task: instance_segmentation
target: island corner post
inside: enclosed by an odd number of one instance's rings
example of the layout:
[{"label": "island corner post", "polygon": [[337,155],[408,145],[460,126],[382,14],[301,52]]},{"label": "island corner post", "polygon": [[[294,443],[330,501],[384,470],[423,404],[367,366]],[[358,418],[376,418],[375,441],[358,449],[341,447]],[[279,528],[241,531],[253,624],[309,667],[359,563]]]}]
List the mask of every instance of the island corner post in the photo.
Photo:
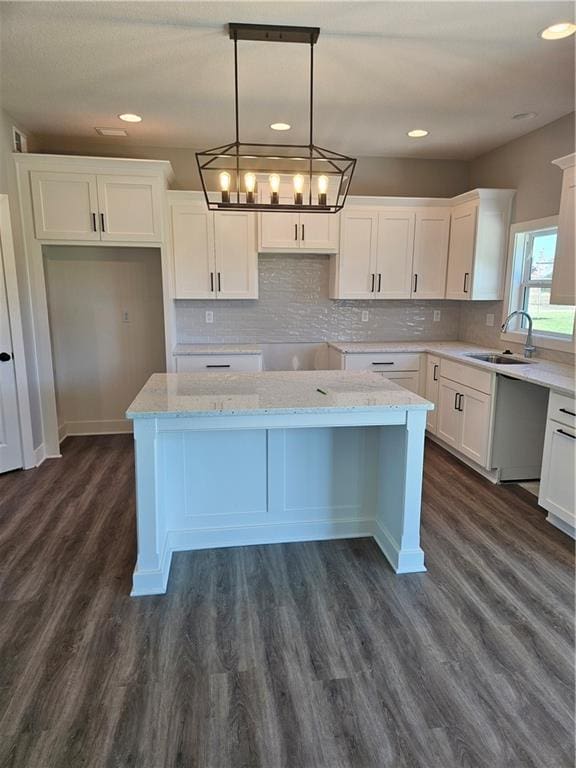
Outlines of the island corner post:
[{"label": "island corner post", "polygon": [[130,414],[134,421],[136,471],[138,552],[131,595],[163,594],[167,588],[172,552],[207,548],[366,536],[373,537],[397,574],[425,571],[424,554],[420,546],[420,521],[425,425],[428,402],[411,393],[406,406],[334,409],[285,413],[175,413]]}]

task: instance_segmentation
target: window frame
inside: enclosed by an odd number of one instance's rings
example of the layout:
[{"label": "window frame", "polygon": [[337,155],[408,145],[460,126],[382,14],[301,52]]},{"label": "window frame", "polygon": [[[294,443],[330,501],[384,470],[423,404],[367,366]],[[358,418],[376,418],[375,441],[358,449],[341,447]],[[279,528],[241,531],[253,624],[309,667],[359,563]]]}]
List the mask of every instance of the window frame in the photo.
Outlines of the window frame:
[{"label": "window frame", "polygon": [[[549,282],[530,280],[526,271],[529,263],[525,258],[525,241],[517,244],[517,236],[558,227],[558,215],[540,219],[515,223],[510,228],[506,281],[506,293],[503,307],[502,324],[510,313],[518,309],[523,309],[525,302],[525,292],[527,287],[548,287]],[[533,330],[534,346],[574,353],[576,318],[571,337],[538,330]],[[516,325],[501,333],[500,338],[505,341],[521,344],[526,343],[527,331],[517,321]]]}]

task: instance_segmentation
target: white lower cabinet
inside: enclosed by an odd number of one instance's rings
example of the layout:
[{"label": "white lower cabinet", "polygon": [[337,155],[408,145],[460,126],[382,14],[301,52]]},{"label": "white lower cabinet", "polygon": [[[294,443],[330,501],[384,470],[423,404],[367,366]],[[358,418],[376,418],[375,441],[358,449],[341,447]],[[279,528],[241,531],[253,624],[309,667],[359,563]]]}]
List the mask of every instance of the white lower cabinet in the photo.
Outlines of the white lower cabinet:
[{"label": "white lower cabinet", "polygon": [[262,371],[262,354],[234,354],[230,355],[218,354],[205,354],[203,355],[176,355],[175,359],[177,372],[241,372]]},{"label": "white lower cabinet", "polygon": [[427,355],[426,360],[426,371],[425,398],[435,404],[435,410],[427,412],[427,430],[433,434],[436,434],[437,428],[437,424],[439,388],[439,380],[440,358],[431,355]]},{"label": "white lower cabinet", "polygon": [[550,513],[548,519],[555,524],[560,523],[559,527],[573,534],[576,526],[576,508],[574,475],[576,463],[576,429],[574,423],[576,404],[573,399],[556,393],[551,393],[548,410],[548,417],[545,437],[539,497],[539,504]]},{"label": "white lower cabinet", "polygon": [[418,353],[363,353],[336,353],[332,366],[343,370],[360,371],[369,371],[383,375],[403,387],[417,394],[422,394],[421,383],[421,361],[422,355]]},{"label": "white lower cabinet", "polygon": [[470,366],[452,363],[449,367],[450,372],[461,380],[449,379],[442,375],[445,366],[443,360],[440,367],[440,376],[438,394],[438,410],[435,434],[438,438],[476,463],[488,469],[491,430],[492,426],[493,375],[489,373],[489,385],[481,378],[482,386],[490,391],[480,391],[462,383],[462,379],[469,379],[470,372],[474,373]]}]

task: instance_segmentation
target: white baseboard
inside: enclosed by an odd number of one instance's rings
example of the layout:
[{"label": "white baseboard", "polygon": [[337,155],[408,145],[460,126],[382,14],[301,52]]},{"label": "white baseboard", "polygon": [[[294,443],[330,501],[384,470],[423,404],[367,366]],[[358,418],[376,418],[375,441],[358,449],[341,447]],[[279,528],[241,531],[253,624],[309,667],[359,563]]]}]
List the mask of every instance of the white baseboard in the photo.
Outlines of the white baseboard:
[{"label": "white baseboard", "polygon": [[573,539],[576,539],[576,530],[574,526],[561,519],[560,517],[550,512],[549,512],[546,519],[548,522],[569,536]]},{"label": "white baseboard", "polygon": [[48,454],[44,443],[42,443],[34,449],[34,461],[35,463],[33,468],[39,467],[43,462],[47,459],[61,458],[61,454]]},{"label": "white baseboard", "polygon": [[397,542],[393,539],[391,535],[382,528],[376,520],[373,524],[373,537],[387,559],[390,563],[397,574],[420,572],[425,572],[426,568],[424,564],[424,551],[419,547],[415,549],[401,549]]},{"label": "white baseboard", "polygon": [[112,434],[121,434],[132,433],[132,421],[127,419],[120,419],[116,420],[100,420],[78,421],[67,422],[59,429],[64,436],[59,439],[63,440],[68,436],[82,436]]}]

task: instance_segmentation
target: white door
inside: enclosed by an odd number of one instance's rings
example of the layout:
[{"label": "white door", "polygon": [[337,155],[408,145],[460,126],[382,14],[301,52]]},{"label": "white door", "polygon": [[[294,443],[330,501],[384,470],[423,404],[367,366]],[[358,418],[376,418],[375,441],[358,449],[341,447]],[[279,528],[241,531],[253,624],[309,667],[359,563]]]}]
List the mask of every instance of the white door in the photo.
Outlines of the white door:
[{"label": "white door", "polygon": [[162,238],[161,229],[162,208],[160,184],[157,179],[135,176],[98,175],[97,180],[100,218],[101,239],[108,241],[160,242]]},{"label": "white door", "polygon": [[574,526],[576,522],[574,471],[576,460],[576,431],[572,428],[548,419],[545,440],[539,501],[544,508],[551,512],[570,525]]},{"label": "white door", "polygon": [[414,251],[412,283],[412,298],[423,299],[445,298],[446,280],[450,226],[450,208],[426,208],[416,210]]},{"label": "white door", "polygon": [[487,466],[489,444],[491,396],[463,386],[459,384],[460,394],[458,405],[461,421],[461,433],[459,450],[475,462],[483,466]]},{"label": "white door", "polygon": [[23,466],[15,373],[8,310],[3,258],[0,243],[0,472],[4,472],[19,468]]},{"label": "white door", "polygon": [[339,248],[339,214],[312,214],[300,213],[300,245],[302,250],[310,252],[314,251],[328,254],[337,252]]},{"label": "white door", "polygon": [[96,175],[91,174],[31,172],[31,182],[35,227],[37,239],[72,240],[100,240]]},{"label": "white door", "polygon": [[188,205],[184,206],[173,206],[171,210],[173,255],[174,263],[174,294],[176,299],[203,299],[216,297],[216,280],[214,258],[213,214],[209,213],[203,205]]},{"label": "white door", "polygon": [[476,240],[476,233],[478,209],[478,202],[472,202],[457,206],[453,209],[451,218],[450,237],[446,289],[446,298],[453,299],[470,299],[471,293],[472,274]]},{"label": "white door", "polygon": [[412,210],[400,209],[392,209],[379,214],[378,227],[378,253],[375,298],[390,299],[401,299],[410,298],[411,289],[412,262],[414,243],[415,214]]},{"label": "white door", "polygon": [[426,373],[426,381],[425,398],[435,404],[435,410],[427,412],[427,430],[436,435],[438,408],[439,380],[439,366],[440,362],[439,358],[427,354]]},{"label": "white door", "polygon": [[371,210],[364,210],[344,209],[341,221],[342,230],[338,268],[338,275],[337,298],[360,299],[368,299],[375,298],[376,278],[376,266],[378,239],[378,212]]},{"label": "white door", "polygon": [[258,299],[258,258],[256,246],[256,222],[254,214],[246,212],[216,212],[214,216],[215,236],[216,289],[218,298],[229,299]]},{"label": "white door", "polygon": [[459,396],[462,390],[461,386],[446,379],[440,377],[439,386],[438,397],[437,436],[449,445],[458,448],[460,443],[460,432],[461,424],[460,413],[457,408],[458,404]]}]

